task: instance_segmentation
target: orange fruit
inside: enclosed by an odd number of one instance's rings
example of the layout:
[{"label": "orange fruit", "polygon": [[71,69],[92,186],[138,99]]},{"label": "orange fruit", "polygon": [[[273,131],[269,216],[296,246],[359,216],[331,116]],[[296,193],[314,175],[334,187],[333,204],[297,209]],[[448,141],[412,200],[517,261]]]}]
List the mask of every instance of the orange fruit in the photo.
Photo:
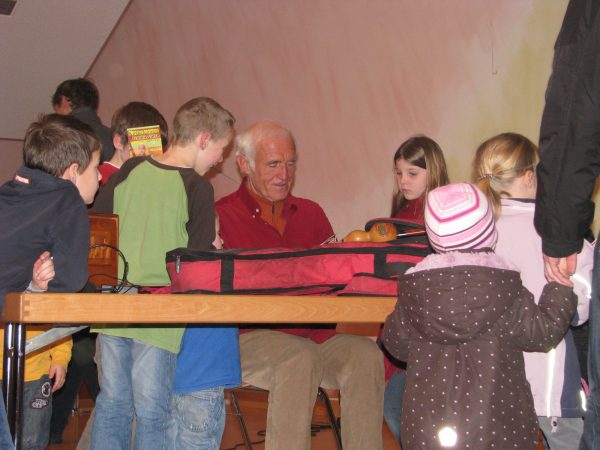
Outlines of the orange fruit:
[{"label": "orange fruit", "polygon": [[361,230],[355,230],[351,232],[344,238],[345,243],[346,242],[367,242],[370,240],[370,236],[368,232]]},{"label": "orange fruit", "polygon": [[395,225],[391,223],[387,223],[377,223],[373,225],[369,232],[370,240],[372,242],[384,242],[396,239],[397,235],[397,230]]}]

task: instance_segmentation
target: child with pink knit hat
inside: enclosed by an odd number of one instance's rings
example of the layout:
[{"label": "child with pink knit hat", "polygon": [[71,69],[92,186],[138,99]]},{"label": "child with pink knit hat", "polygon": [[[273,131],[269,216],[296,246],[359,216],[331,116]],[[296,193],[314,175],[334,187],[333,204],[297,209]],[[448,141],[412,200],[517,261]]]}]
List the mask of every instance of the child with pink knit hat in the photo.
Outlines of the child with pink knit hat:
[{"label": "child with pink knit hat", "polygon": [[561,340],[576,309],[577,300],[570,288],[556,283],[547,284],[537,306],[534,301],[533,295],[523,287],[519,273],[493,252],[497,239],[493,213],[485,195],[472,184],[458,183],[440,187],[428,193],[424,215],[428,237],[436,253],[427,257],[399,278],[399,298],[394,312],[387,318],[382,336],[386,348],[394,357],[407,362],[407,380],[402,409],[401,430],[403,446],[411,450],[424,449],[536,449],[538,426],[531,393],[524,371],[523,351],[548,351]]}]

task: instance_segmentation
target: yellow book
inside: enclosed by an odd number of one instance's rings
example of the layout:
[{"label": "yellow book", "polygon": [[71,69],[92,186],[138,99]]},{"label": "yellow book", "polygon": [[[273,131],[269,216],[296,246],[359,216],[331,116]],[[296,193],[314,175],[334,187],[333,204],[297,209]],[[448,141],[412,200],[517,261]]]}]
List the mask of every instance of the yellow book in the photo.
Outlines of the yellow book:
[{"label": "yellow book", "polygon": [[163,153],[160,129],[159,125],[150,126],[131,128],[127,129],[128,140],[130,145],[130,152],[131,156],[159,155]]}]

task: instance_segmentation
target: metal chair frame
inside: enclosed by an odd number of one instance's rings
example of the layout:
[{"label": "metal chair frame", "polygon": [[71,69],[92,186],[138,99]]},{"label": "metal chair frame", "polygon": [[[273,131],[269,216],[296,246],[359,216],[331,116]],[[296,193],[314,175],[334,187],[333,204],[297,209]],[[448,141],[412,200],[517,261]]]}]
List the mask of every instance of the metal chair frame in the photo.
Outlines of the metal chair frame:
[{"label": "metal chair frame", "polygon": [[[253,448],[249,434],[236,394],[236,390],[250,390],[267,392],[266,390],[249,385],[229,390],[228,391],[231,397],[232,404],[234,411],[234,415],[237,417],[244,443],[248,450],[252,450]],[[343,450],[341,436],[341,432],[338,420],[335,414],[328,395],[325,390],[320,387],[318,389],[317,400],[321,400],[325,406],[328,418],[330,428],[331,428],[335,438],[338,450]]]}]

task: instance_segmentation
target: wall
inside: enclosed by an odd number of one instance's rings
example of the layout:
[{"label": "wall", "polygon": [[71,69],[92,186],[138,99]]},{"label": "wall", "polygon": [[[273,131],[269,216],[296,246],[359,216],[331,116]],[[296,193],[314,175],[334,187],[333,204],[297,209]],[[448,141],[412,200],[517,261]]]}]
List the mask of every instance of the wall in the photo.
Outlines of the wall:
[{"label": "wall", "polygon": [[[440,142],[446,153],[453,181],[466,180],[475,146],[483,139],[503,130],[520,131],[536,141],[553,46],[567,1],[515,0],[508,2],[473,0],[433,1],[388,0],[315,2],[258,0],[252,2],[176,0],[166,10],[163,2],[134,0],[88,72],[102,88],[101,116],[108,123],[113,110],[129,100],[140,99],[155,103],[169,119],[181,102],[198,95],[212,95],[235,113],[240,129],[265,116],[285,122],[295,133],[300,145],[301,167],[294,193],[315,199],[325,207],[339,236],[363,225],[368,218],[387,215],[392,190],[391,156],[400,142],[413,133],[427,133]],[[0,183],[10,178],[21,162],[21,140],[0,139]],[[232,157],[212,179],[218,197],[236,188],[239,179]],[[598,230],[598,212],[593,229]]]},{"label": "wall", "polygon": [[0,15],[0,59],[4,68],[0,72],[0,139],[21,139],[30,122],[41,112],[47,111],[50,107],[50,96],[58,84],[65,79],[83,75],[88,69],[110,34],[129,1],[127,0],[82,1],[78,0],[29,0],[17,2],[11,15]]},{"label": "wall", "polygon": [[0,165],[0,184],[12,178],[16,169],[18,169],[22,164],[22,147],[23,141],[19,140],[0,139],[0,159],[2,162]]},{"label": "wall", "polygon": [[[393,183],[391,158],[398,145],[413,133],[426,133],[438,141],[447,155],[452,181],[466,180],[469,175],[469,165],[478,143],[495,133],[510,130],[524,133],[536,142],[554,44],[567,1],[515,0],[504,2],[473,0],[436,1],[330,0],[324,2],[296,0],[211,1],[181,0],[167,4],[158,0],[133,0],[89,71],[102,93],[101,115],[107,123],[115,108],[135,98],[153,103],[170,120],[180,103],[200,95],[212,96],[235,114],[240,130],[262,117],[278,120],[290,128],[296,136],[300,157],[295,194],[316,200],[325,208],[340,238],[353,228],[360,228],[370,218],[388,215]],[[218,197],[234,189],[239,179],[233,157],[229,157],[212,179]]]}]

